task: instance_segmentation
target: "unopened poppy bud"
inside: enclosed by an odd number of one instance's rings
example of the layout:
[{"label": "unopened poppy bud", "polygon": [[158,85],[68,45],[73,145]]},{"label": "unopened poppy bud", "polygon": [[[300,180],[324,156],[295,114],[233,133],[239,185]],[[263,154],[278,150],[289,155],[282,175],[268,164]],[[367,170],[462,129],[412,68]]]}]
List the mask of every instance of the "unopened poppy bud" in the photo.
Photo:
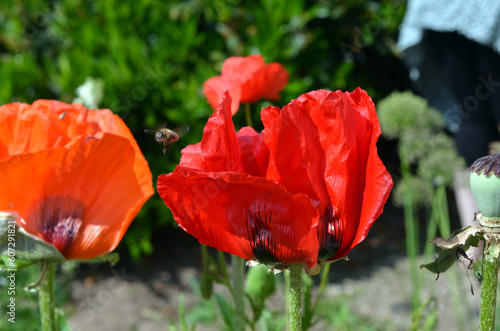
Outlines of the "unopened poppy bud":
[{"label": "unopened poppy bud", "polygon": [[470,167],[471,174],[470,179],[470,183],[474,199],[478,208],[485,217],[492,218],[500,218],[500,154],[494,154],[478,158]]},{"label": "unopened poppy bud", "polygon": [[202,275],[200,286],[202,296],[205,300],[209,300],[211,298],[213,291],[213,281],[211,276],[204,272]]}]

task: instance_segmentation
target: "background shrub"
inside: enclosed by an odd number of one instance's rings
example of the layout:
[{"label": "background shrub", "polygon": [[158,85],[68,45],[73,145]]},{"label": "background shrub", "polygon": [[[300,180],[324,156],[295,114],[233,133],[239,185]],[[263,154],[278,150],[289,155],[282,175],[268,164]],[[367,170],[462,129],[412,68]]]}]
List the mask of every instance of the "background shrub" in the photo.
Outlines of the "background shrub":
[{"label": "background shrub", "polygon": [[[276,105],[281,106],[303,93],[319,88],[349,90],[361,86],[377,101],[396,89],[405,91],[409,86],[406,72],[398,56],[394,41],[406,7],[402,0],[372,1],[363,0],[311,1],[265,0],[246,1],[226,0],[196,0],[174,1],[145,0],[127,1],[111,0],[101,1],[79,0],[25,0],[0,2],[0,104],[18,101],[29,103],[41,98],[72,102],[76,89],[88,77],[100,78],[104,83],[104,97],[99,108],[109,108],[123,118],[133,133],[150,164],[154,180],[159,174],[171,172],[178,162],[182,147],[200,141],[204,124],[212,111],[202,93],[202,83],[210,77],[219,74],[222,63],[228,56],[243,56],[260,52],[268,62],[281,62],[290,73],[290,82],[281,94],[282,98]],[[152,252],[153,231],[173,225],[172,215],[156,194],[146,204],[123,240],[133,258]],[[167,121],[170,128],[186,123],[191,130],[164,155],[152,138],[144,134],[143,129],[162,127]],[[260,106],[268,106],[267,101],[254,105],[254,123],[258,122]],[[240,111],[235,117],[236,126],[244,126],[244,119]]]}]

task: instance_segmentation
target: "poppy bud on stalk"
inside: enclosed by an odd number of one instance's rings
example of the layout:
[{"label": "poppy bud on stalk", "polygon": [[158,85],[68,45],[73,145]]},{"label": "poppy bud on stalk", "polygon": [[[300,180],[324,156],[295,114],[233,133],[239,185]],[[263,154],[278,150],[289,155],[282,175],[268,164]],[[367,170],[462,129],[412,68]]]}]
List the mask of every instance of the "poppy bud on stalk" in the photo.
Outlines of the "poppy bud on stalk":
[{"label": "poppy bud on stalk", "polygon": [[490,219],[498,219],[500,223],[500,154],[494,154],[479,158],[470,167],[471,172],[470,181],[473,196],[476,203],[483,216]]}]

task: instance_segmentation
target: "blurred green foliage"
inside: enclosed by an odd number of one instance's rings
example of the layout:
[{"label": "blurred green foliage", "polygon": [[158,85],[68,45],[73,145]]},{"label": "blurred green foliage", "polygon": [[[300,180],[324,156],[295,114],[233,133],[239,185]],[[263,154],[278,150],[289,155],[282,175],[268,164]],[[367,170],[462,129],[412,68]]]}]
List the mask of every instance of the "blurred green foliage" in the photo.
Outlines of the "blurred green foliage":
[{"label": "blurred green foliage", "polygon": [[[201,303],[189,308],[184,307],[184,295],[180,296],[177,321],[168,320],[168,331],[189,330],[195,330],[199,327],[208,326],[222,330],[232,330],[230,320],[234,318],[230,299],[220,294],[209,300],[203,300],[201,285],[197,277],[188,277],[187,281]],[[389,331],[396,330],[393,321],[381,320],[376,317],[369,317],[356,310],[350,308],[349,303],[352,297],[343,294],[336,297],[319,301],[314,320],[318,326],[314,329],[335,330],[349,331],[353,330],[368,331]],[[275,280],[277,293],[273,292],[271,296],[258,290],[264,303],[268,298],[272,298],[259,313],[248,329],[262,331],[280,331],[286,329],[287,321],[287,316],[283,309],[286,294],[284,284],[284,278],[276,275],[271,275]],[[149,309],[145,317],[154,321],[164,322],[165,317]],[[302,279],[312,281],[311,277],[307,275]],[[268,271],[262,266],[261,270],[257,270],[258,275],[262,269]],[[248,290],[246,295],[251,295]],[[250,271],[256,267],[250,267]],[[308,329],[304,325],[303,330]]]},{"label": "blurred green foliage", "polygon": [[[212,111],[202,93],[202,84],[206,79],[219,74],[223,61],[230,56],[243,56],[260,52],[268,62],[278,61],[290,72],[290,82],[281,94],[282,98],[276,105],[281,106],[303,93],[319,88],[352,90],[359,86],[368,91],[374,100],[380,99],[393,90],[409,88],[407,73],[398,57],[395,41],[405,8],[405,2],[400,0],[324,0],[310,1],[264,0],[248,1],[226,0],[189,0],[179,1],[139,0],[134,1],[46,0],[0,1],[0,104],[18,101],[30,103],[41,98],[71,102],[75,96],[75,89],[84,83],[88,76],[104,81],[104,96],[100,107],[111,109],[127,123],[150,164],[154,180],[159,174],[171,172],[179,161],[181,148],[201,140],[203,127]],[[158,195],[154,195],[146,204],[126,235],[124,242],[133,258],[152,252],[151,240],[155,228],[173,224],[172,216]],[[159,128],[168,121],[170,128],[187,123],[191,130],[164,155],[154,140],[143,133],[144,128]],[[254,105],[254,123],[258,122],[260,105],[269,105],[265,101]],[[235,117],[237,127],[244,124],[240,111]]]},{"label": "blurred green foliage", "polygon": [[[406,139],[405,135],[418,133],[424,131],[425,134],[436,131],[443,130],[445,125],[441,114],[437,109],[430,107],[425,99],[415,95],[410,91],[406,91],[401,93],[395,92],[390,95],[379,102],[377,106],[384,135],[390,138],[395,138]],[[407,153],[411,154],[411,150]],[[406,140],[412,140],[411,138]]]},{"label": "blurred green foliage", "polygon": [[13,324],[7,320],[10,316],[4,313],[4,318],[0,319],[0,329],[4,330],[13,329],[19,330],[34,331],[40,329],[40,318],[38,310],[38,301],[37,294],[24,291],[23,287],[30,283],[35,282],[39,273],[39,269],[38,266],[32,266],[19,272],[15,272],[15,295],[9,295],[9,279],[5,278],[12,273],[8,271],[0,271],[0,282],[1,286],[0,297],[0,304],[5,308],[9,302],[11,297],[15,297],[15,324]]},{"label": "blurred green foliage", "polygon": [[405,192],[411,191],[412,204],[416,206],[430,206],[434,195],[434,187],[441,185],[452,188],[454,172],[465,167],[465,162],[458,154],[453,139],[445,133],[445,125],[441,113],[436,109],[429,106],[425,100],[409,91],[401,92],[395,91],[376,104],[383,135],[389,138],[398,139],[399,158],[410,164],[410,173],[399,181],[394,189],[394,200],[397,205],[404,206],[404,196]]},{"label": "blurred green foliage", "polygon": [[[0,318],[0,330],[12,330],[35,331],[40,330],[40,316],[38,306],[38,293],[27,291],[26,286],[37,281],[40,274],[40,265],[36,264],[13,272],[10,270],[0,269],[0,305],[5,308],[10,302],[11,298],[15,298],[15,324],[8,321],[7,308],[3,312],[4,318]],[[68,308],[68,304],[70,300],[69,286],[71,281],[74,277],[74,268],[72,263],[68,263],[67,267],[61,267],[62,270],[58,274],[56,281],[59,286],[56,286],[55,300],[57,309],[56,312],[58,316],[59,330],[62,331],[69,330],[65,314],[67,313],[72,314],[72,307]],[[15,273],[15,286],[14,293],[10,293],[9,287],[10,287],[8,276]]]}]

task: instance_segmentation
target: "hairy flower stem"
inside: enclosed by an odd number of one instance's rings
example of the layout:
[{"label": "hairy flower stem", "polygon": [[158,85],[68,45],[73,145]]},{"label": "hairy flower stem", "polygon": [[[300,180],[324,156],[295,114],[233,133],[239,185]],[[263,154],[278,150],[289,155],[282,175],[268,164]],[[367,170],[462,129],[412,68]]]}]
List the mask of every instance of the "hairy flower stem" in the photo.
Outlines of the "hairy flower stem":
[{"label": "hairy flower stem", "polygon": [[246,103],[245,106],[245,114],[246,124],[251,127],[253,127],[253,124],[251,114],[250,104],[248,103]]},{"label": "hairy flower stem", "polygon": [[289,311],[290,331],[302,331],[302,292],[301,288],[302,282],[302,265],[292,265],[289,267],[290,275],[290,290]]},{"label": "hairy flower stem", "polygon": [[483,274],[481,290],[480,309],[480,322],[479,331],[491,331],[495,330],[495,318],[497,295],[498,274],[498,270],[500,266],[500,260],[490,255],[489,251],[500,249],[500,247],[493,247],[493,245],[499,246],[500,242],[493,238],[489,242],[485,244],[483,259]]},{"label": "hairy flower stem", "polygon": [[234,304],[235,318],[235,330],[240,331],[245,330],[245,325],[244,298],[245,264],[245,260],[235,255],[231,255],[231,274],[232,292]]},{"label": "hairy flower stem", "polygon": [[53,263],[48,265],[42,265],[42,271],[45,267],[45,274],[39,288],[39,307],[41,319],[42,329],[44,331],[53,331],[57,330],[57,326],[55,312],[54,288],[55,274],[55,267]]}]

